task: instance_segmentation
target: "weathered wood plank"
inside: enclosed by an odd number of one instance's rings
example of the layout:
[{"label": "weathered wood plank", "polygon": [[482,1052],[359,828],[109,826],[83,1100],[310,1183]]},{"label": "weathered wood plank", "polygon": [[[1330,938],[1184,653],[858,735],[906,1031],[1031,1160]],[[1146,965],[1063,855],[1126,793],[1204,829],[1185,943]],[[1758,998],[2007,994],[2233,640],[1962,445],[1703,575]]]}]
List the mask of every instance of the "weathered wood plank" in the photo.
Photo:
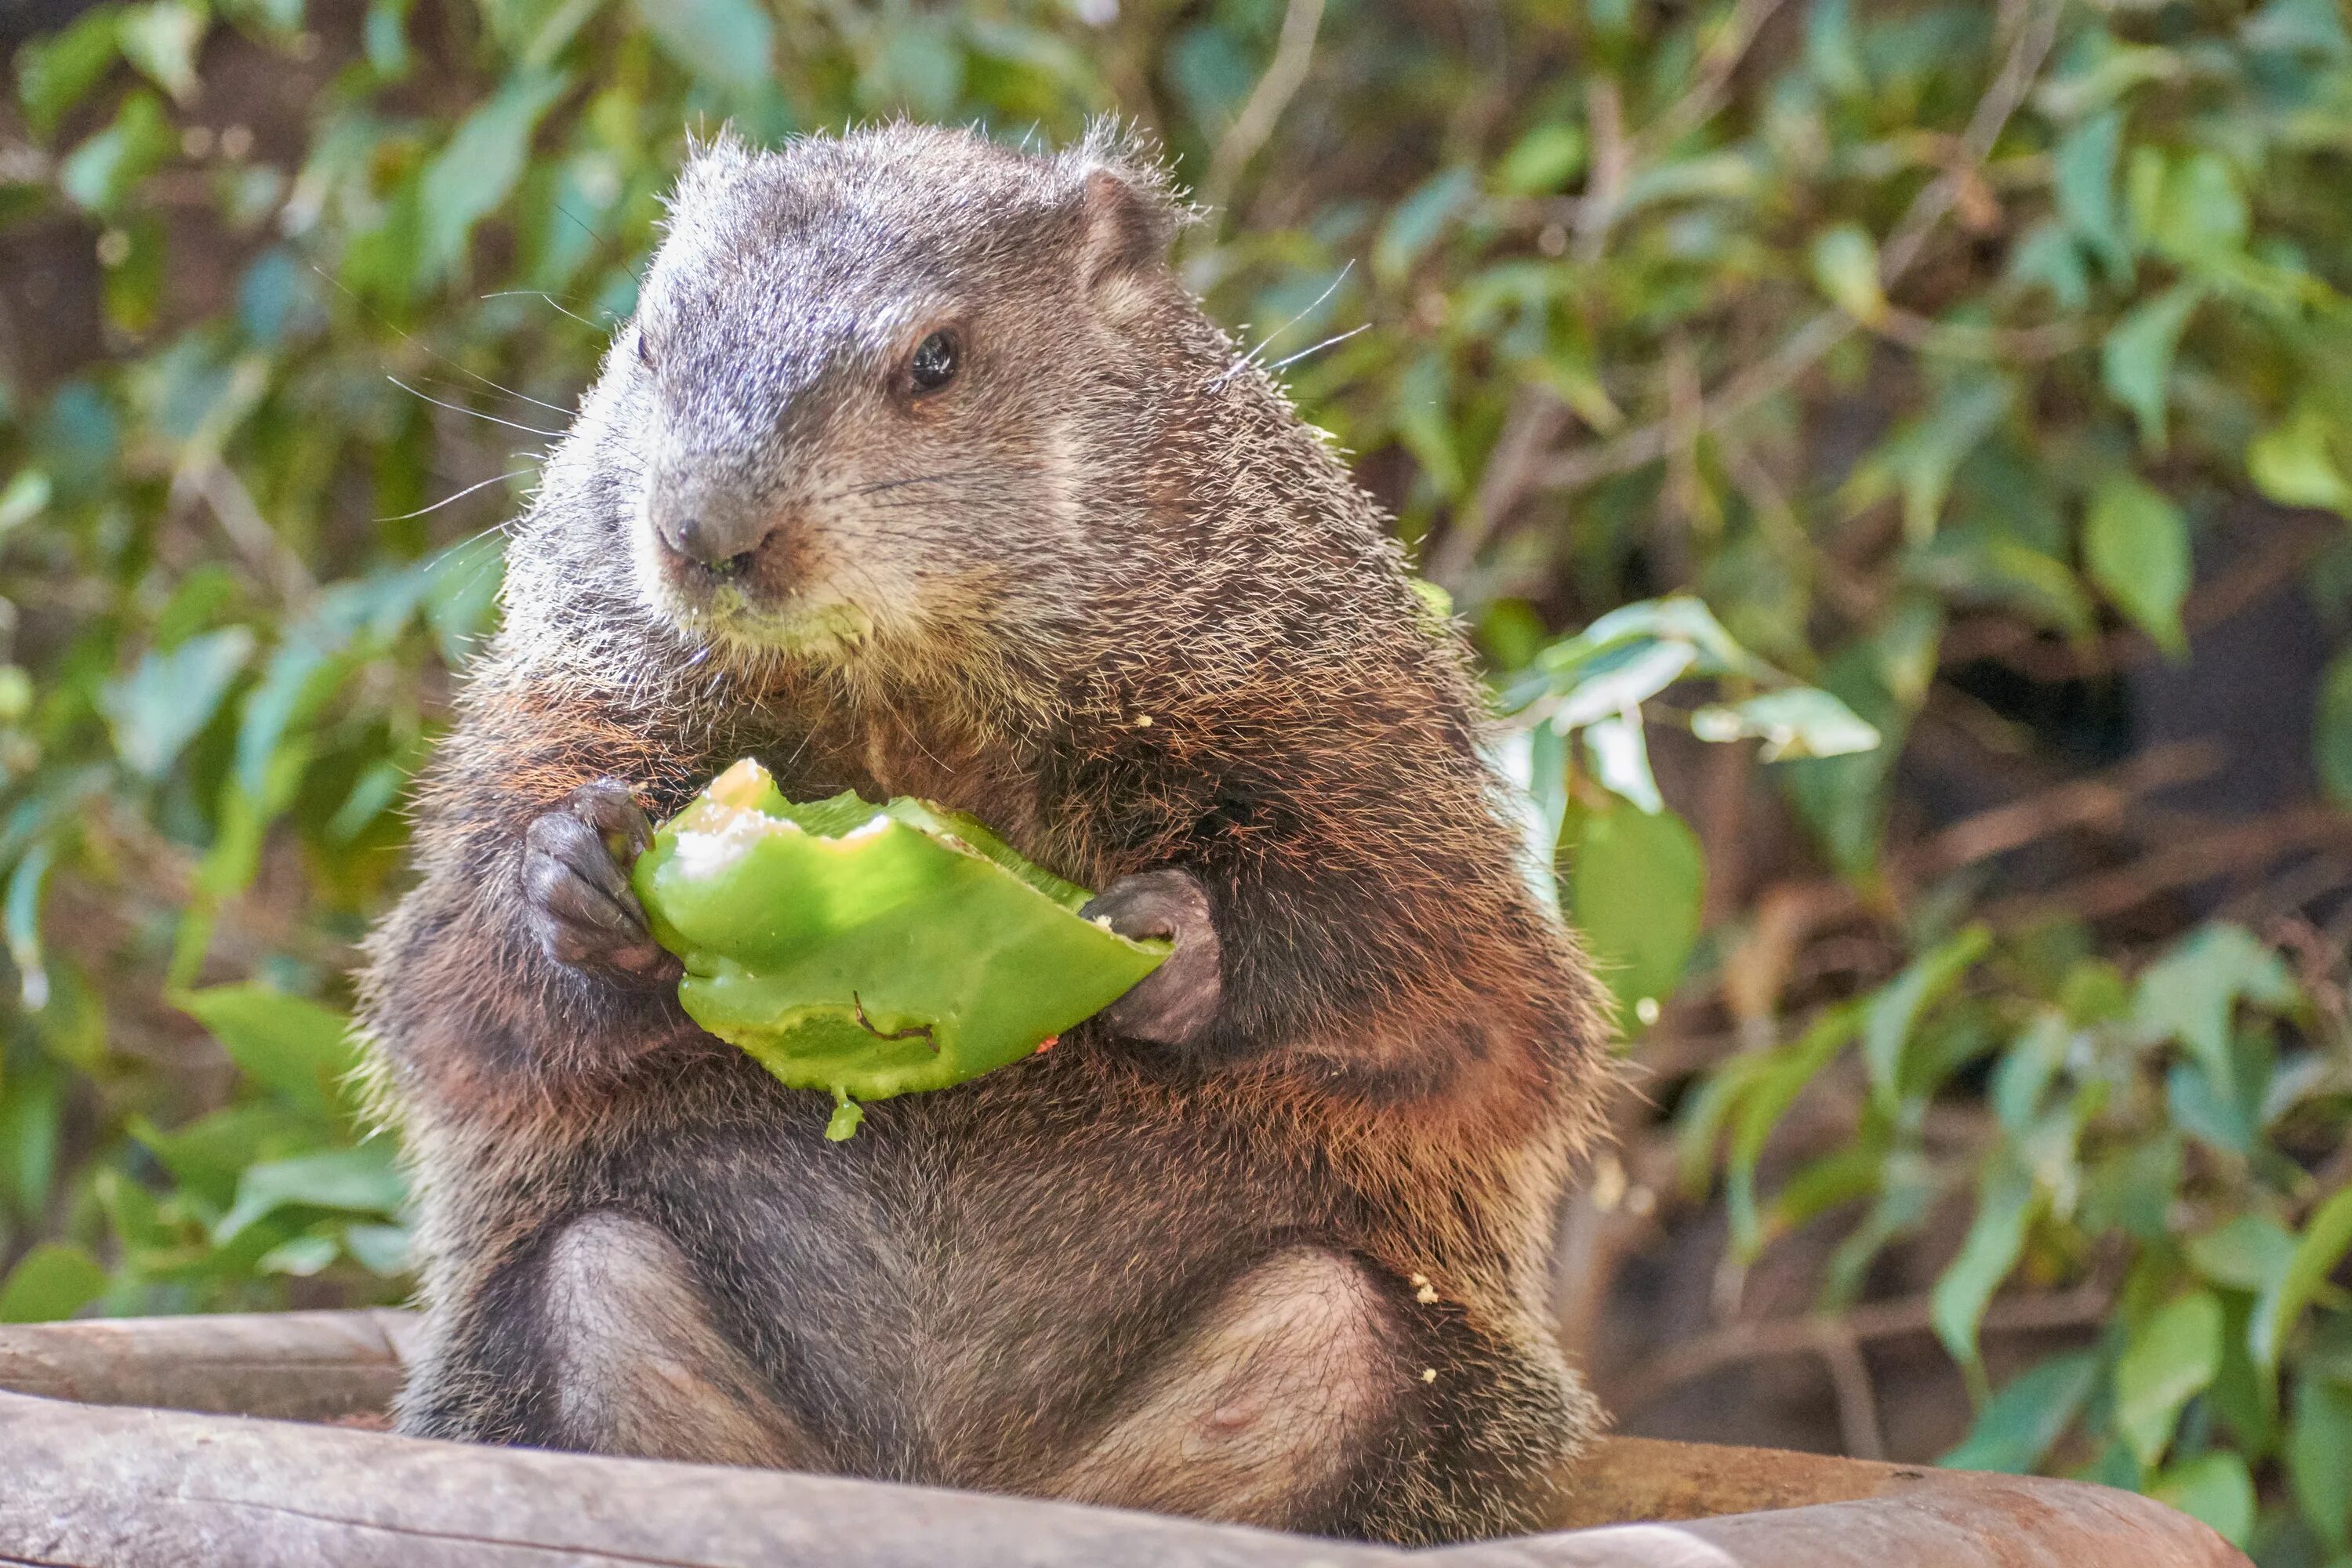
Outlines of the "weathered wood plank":
[{"label": "weathered wood plank", "polygon": [[[1886,1473],[1880,1489],[1870,1497],[1672,1522],[1619,1525],[1431,1553],[1415,1561],[1452,1568],[2250,1568],[2246,1559],[2209,1527],[2145,1497],[2088,1483],[1874,1465]],[[1694,1446],[1706,1453],[1746,1455],[1748,1462],[1813,1458]]]},{"label": "weathered wood plank", "polygon": [[1412,1553],[1050,1502],[832,1478],[425,1442],[377,1434],[181,1412],[234,1410],[319,1421],[381,1411],[396,1385],[412,1319],[374,1311],[86,1322],[0,1330],[0,1563],[68,1563],[98,1568],[258,1568],[326,1562],[422,1568],[548,1568],[551,1564],[771,1565],[1160,1565],[1175,1568],[2244,1568],[2244,1560],[2203,1526],[2144,1498],[2089,1486],[1637,1438],[1604,1439],[1573,1478],[1559,1534]]},{"label": "weathered wood plank", "polygon": [[656,1564],[666,1568],[907,1568],[935,1564],[1128,1568],[1386,1568],[1397,1553],[1086,1507],[804,1475],[467,1446],[317,1426],[133,1408],[100,1408],[0,1394],[0,1559],[107,1568],[545,1568]]},{"label": "weathered wood plank", "polygon": [[415,1331],[415,1315],[385,1310],[85,1321],[0,1327],[0,1388],[88,1404],[152,1405],[182,1410],[319,1421],[386,1410],[403,1378],[403,1351]]}]

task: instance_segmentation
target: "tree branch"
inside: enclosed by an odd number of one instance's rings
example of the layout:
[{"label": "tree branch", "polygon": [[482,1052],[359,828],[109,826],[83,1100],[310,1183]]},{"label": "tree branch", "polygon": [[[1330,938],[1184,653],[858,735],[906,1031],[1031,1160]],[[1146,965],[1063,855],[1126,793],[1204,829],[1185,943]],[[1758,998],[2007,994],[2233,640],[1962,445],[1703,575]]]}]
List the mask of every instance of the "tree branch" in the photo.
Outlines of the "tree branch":
[{"label": "tree branch", "polygon": [[[1840,1315],[1808,1314],[1737,1322],[1683,1342],[1635,1367],[1607,1394],[1606,1403],[1620,1414],[1642,1410],[1672,1389],[1727,1366],[1751,1361],[1822,1352],[1825,1333],[1850,1345],[1927,1332],[1932,1329],[1932,1297],[1922,1295],[1859,1305]],[[1995,1300],[1984,1315],[1981,1332],[2003,1333],[2072,1328],[2102,1321],[2111,1309],[2111,1297],[2104,1287],[2085,1286],[2063,1292],[2011,1297]]]},{"label": "tree branch", "polygon": [[1281,115],[1306,79],[1325,6],[1325,0],[1289,0],[1273,56],[1264,74],[1213,153],[1210,168],[1198,195],[1199,203],[1211,215],[1201,229],[1203,244],[1223,230],[1234,193],[1251,159],[1262,149]]}]

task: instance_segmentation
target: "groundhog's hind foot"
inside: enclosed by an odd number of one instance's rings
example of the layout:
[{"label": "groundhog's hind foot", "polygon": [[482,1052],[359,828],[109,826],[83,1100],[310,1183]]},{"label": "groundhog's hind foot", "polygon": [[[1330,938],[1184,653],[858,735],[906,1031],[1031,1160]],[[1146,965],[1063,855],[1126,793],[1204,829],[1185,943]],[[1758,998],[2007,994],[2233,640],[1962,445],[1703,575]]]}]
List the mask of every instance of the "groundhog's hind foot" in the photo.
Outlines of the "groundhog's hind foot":
[{"label": "groundhog's hind foot", "polygon": [[1280,1528],[1313,1528],[1346,1487],[1356,1458],[1412,1393],[1409,1375],[1390,1352],[1394,1331],[1389,1306],[1363,1266],[1332,1252],[1303,1247],[1275,1256],[1235,1282],[1070,1465],[1038,1489],[1075,1500]]},{"label": "groundhog's hind foot", "polygon": [[677,959],[653,942],[645,913],[629,882],[626,867],[652,840],[651,824],[626,784],[609,777],[583,785],[558,809],[533,819],[526,832],[522,879],[529,921],[543,950],[553,962],[650,989],[676,984],[682,970]]},{"label": "groundhog's hind foot", "polygon": [[1421,1545],[1532,1531],[1549,1519],[1564,1464],[1596,1424],[1589,1399],[1557,1357],[1496,1342],[1472,1330],[1455,1306],[1406,1300],[1400,1284],[1355,1258],[1321,1247],[1298,1247],[1266,1258],[1234,1281],[1134,1390],[1078,1457],[1035,1490],[1078,1500],[1320,1534]]}]

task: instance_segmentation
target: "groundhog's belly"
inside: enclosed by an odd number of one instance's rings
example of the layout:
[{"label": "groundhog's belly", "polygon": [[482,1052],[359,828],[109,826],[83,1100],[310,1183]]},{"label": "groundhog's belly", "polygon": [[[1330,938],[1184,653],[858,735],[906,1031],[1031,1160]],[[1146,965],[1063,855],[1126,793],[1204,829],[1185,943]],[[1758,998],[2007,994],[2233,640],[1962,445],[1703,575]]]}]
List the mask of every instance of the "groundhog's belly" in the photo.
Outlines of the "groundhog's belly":
[{"label": "groundhog's belly", "polygon": [[1274,1151],[1202,1097],[1153,1082],[1152,1075],[1079,1058],[1075,1046],[953,1090],[870,1105],[862,1131],[845,1144],[822,1139],[828,1102],[721,1067],[725,1093],[689,1092],[646,1114],[670,1123],[663,1137],[628,1139],[628,1164],[603,1163],[587,1185],[671,1232],[701,1276],[722,1331],[740,1342],[821,1451],[843,1470],[961,1485],[1024,1489],[1042,1458],[1073,1451],[1205,1302],[1272,1252],[1304,1243],[1347,1250],[1362,1239],[1337,1234],[1338,1205],[1300,1150]]}]

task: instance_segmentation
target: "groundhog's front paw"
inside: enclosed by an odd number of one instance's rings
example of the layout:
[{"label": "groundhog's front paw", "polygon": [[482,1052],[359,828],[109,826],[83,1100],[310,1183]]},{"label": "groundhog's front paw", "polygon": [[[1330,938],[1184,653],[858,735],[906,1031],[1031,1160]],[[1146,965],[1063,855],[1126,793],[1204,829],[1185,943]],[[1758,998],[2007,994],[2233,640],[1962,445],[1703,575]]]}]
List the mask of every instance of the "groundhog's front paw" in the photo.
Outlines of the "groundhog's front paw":
[{"label": "groundhog's front paw", "polygon": [[1173,1045],[1188,1044],[1205,1030],[1217,1015],[1223,996],[1220,944],[1206,892],[1196,878],[1181,869],[1167,868],[1123,876],[1081,910],[1086,918],[1107,918],[1112,930],[1131,939],[1161,939],[1173,942],[1171,954],[1151,973],[1098,1015],[1108,1026],[1126,1037]]},{"label": "groundhog's front paw", "polygon": [[521,879],[529,923],[549,957],[559,963],[652,988],[675,984],[682,972],[679,961],[653,942],[642,907],[629,883],[626,867],[651,842],[652,826],[626,784],[613,779],[600,779],[578,788],[560,808],[535,818],[526,831]]}]

